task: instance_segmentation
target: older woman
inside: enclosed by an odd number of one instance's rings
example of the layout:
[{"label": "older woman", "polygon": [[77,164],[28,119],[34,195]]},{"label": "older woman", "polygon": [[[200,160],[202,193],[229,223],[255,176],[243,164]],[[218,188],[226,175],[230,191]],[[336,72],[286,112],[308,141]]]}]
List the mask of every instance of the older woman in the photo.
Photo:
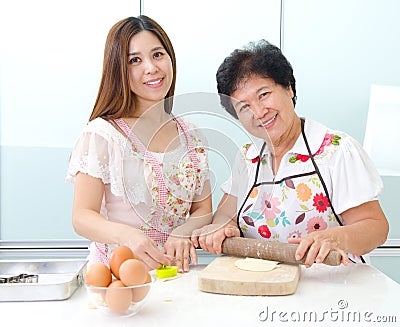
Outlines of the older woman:
[{"label": "older woman", "polygon": [[230,179],[222,185],[224,195],[210,225],[194,231],[191,242],[212,253],[221,253],[221,244],[226,237],[239,236],[299,244],[296,253],[296,259],[306,258],[305,264],[309,268],[314,262],[321,263],[331,250],[337,250],[342,254],[344,266],[350,261],[364,262],[362,256],[386,241],[388,230],[388,223],[377,198],[382,190],[382,182],[370,159],[357,141],[345,133],[330,129],[313,120],[301,118],[295,113],[296,89],[292,66],[276,46],[263,40],[244,49],[237,49],[223,61],[217,72],[217,85],[222,105],[229,113],[240,121],[247,131],[260,140],[244,146],[237,157]]}]

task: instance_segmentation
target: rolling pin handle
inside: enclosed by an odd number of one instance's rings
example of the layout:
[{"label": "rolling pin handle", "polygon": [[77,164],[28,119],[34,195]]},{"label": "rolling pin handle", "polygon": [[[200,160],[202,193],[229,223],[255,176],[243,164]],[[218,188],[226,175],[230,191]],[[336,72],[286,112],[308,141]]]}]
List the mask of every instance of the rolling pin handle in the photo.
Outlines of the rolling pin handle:
[{"label": "rolling pin handle", "polygon": [[[302,259],[298,260],[295,259],[295,253],[298,245],[278,242],[238,237],[232,237],[230,238],[226,238],[222,244],[222,253],[235,256],[257,258],[295,264],[305,264],[305,259],[307,256],[308,250],[305,254]],[[341,255],[339,252],[332,250],[325,258],[322,263],[331,266],[337,266],[341,264]]]}]

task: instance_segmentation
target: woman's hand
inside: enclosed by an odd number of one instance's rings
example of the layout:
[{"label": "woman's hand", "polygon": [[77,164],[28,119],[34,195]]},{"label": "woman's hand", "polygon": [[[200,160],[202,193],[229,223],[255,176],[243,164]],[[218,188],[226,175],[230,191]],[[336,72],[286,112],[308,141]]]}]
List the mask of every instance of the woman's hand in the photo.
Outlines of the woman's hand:
[{"label": "woman's hand", "polygon": [[341,227],[334,227],[336,228],[325,229],[327,230],[313,232],[302,238],[295,239],[291,238],[288,239],[288,243],[295,244],[299,244],[295,254],[296,260],[301,260],[306,254],[305,265],[307,268],[312,266],[313,263],[322,263],[331,250],[335,250],[339,252],[342,256],[342,262],[345,266],[349,264],[349,259],[344,249],[340,247],[340,241],[339,243],[338,233],[340,233]]},{"label": "woman's hand", "polygon": [[150,238],[141,231],[137,229],[127,227],[124,232],[120,239],[120,245],[125,245],[129,247],[134,253],[137,259],[141,260],[146,265],[148,270],[159,268],[163,265],[170,265],[172,261],[172,258],[162,252]]},{"label": "woman's hand", "polygon": [[213,223],[209,224],[197,229],[193,230],[191,240],[195,247],[200,247],[205,251],[215,254],[222,254],[222,244],[226,237],[240,237],[240,231],[237,226],[237,219],[236,215],[237,205],[237,198],[229,194],[224,193],[216,211],[213,216]]},{"label": "woman's hand", "polygon": [[148,270],[151,270],[171,263],[172,259],[160,251],[157,247],[155,243],[140,230],[127,225],[107,220],[99,214],[105,190],[102,180],[83,173],[78,173],[76,179],[74,193],[73,216],[72,218],[75,231],[86,238],[98,242],[108,244],[116,244],[128,246],[134,253],[136,257],[142,261],[146,265]]},{"label": "woman's hand", "polygon": [[171,257],[175,258],[175,263],[178,267],[178,272],[188,272],[190,263],[197,264],[197,255],[196,250],[191,241],[189,237],[175,236],[171,234],[168,238],[164,246],[164,253]]},{"label": "woman's hand", "polygon": [[324,230],[311,233],[304,237],[299,239],[288,239],[289,243],[299,244],[296,253],[296,258],[302,259],[308,249],[306,260],[306,266],[311,266],[314,262],[321,263],[331,250],[337,250],[342,256],[342,262],[345,266],[349,263],[349,259],[346,253],[351,253],[355,255],[362,255],[371,251],[386,241],[389,228],[387,220],[378,201],[374,200],[349,209],[340,214],[345,226],[332,227]]},{"label": "woman's hand", "polygon": [[222,254],[222,243],[226,237],[231,237],[240,236],[239,228],[230,224],[211,224],[199,229],[193,231],[191,239],[194,246],[199,247],[199,246],[205,251],[209,252],[213,254]]}]

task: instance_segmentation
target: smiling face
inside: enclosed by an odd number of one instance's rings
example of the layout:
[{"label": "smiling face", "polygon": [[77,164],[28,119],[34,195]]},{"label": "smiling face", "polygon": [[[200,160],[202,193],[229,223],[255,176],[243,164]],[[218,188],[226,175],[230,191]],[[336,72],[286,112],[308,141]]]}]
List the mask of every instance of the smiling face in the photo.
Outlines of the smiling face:
[{"label": "smiling face", "polygon": [[135,96],[135,113],[146,111],[146,109],[164,99],[171,86],[173,79],[173,71],[172,62],[170,57],[160,41],[152,32],[146,31],[142,31],[132,37],[129,43],[128,64],[128,70],[130,87]]},{"label": "smiling face", "polygon": [[253,135],[267,141],[271,140],[272,144],[280,147],[283,141],[292,139],[293,127],[299,120],[294,110],[294,105],[292,99],[294,95],[290,86],[286,87],[276,83],[271,79],[255,75],[251,75],[239,83],[238,87],[232,94],[232,104],[240,121],[247,131]]}]

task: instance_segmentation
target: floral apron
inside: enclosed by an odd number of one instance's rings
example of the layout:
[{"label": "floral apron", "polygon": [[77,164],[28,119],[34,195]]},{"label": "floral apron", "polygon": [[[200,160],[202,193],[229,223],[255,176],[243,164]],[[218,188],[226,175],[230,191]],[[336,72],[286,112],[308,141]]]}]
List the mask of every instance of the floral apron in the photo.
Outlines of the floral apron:
[{"label": "floral apron", "polygon": [[[301,122],[302,136],[308,151],[314,170],[300,174],[285,177],[278,181],[274,179],[270,181],[258,181],[260,173],[260,164],[265,161],[262,155],[267,144],[264,142],[257,160],[257,164],[254,181],[245,199],[238,212],[237,221],[242,236],[247,238],[264,239],[287,243],[287,238],[297,238],[302,237],[312,232],[343,225],[342,221],[335,212],[329,197],[326,185],[312,155],[304,130],[304,120],[302,117]],[[354,262],[365,262],[363,258],[348,254],[350,260]]]},{"label": "floral apron", "polygon": [[[142,154],[146,164],[150,164],[153,175],[153,202],[150,215],[144,219],[140,229],[149,237],[161,248],[166,241],[172,230],[186,221],[186,214],[176,215],[174,205],[174,201],[187,206],[185,212],[188,213],[190,209],[191,199],[176,199],[171,191],[166,184],[163,169],[163,163],[158,161],[151,152],[147,149],[122,118],[113,120],[125,134],[132,144],[136,151]],[[191,136],[184,121],[180,118],[174,117],[180,133],[184,136],[190,160],[190,163],[179,169],[184,169],[184,175],[187,179],[191,179],[187,185],[190,189],[188,193],[193,195],[200,182],[200,171],[198,165],[199,159],[197,155],[196,149],[191,139]],[[90,245],[90,249],[89,262],[102,262],[108,265],[108,256],[109,248],[108,244],[93,242]],[[188,169],[192,172],[188,175]]]},{"label": "floral apron", "polygon": [[[174,216],[173,201],[169,201],[173,195],[166,184],[163,171],[163,163],[158,161],[153,155],[142,143],[122,119],[116,119],[115,122],[124,132],[138,151],[144,155],[145,162],[149,163],[155,178],[155,184],[152,188],[157,190],[154,196],[152,210],[150,217],[142,224],[141,229],[154,241],[158,244],[164,244],[173,229],[185,222],[186,216],[177,217],[177,221],[172,222],[162,216]],[[198,164],[198,160],[194,145],[189,136],[190,135],[185,124],[181,118],[174,117],[178,127],[179,133],[184,135],[189,156],[191,163],[189,169],[194,170],[193,178],[197,178],[199,173]],[[193,195],[195,191],[195,186],[198,180],[193,180],[192,187]],[[191,201],[187,201],[189,204]]]}]

